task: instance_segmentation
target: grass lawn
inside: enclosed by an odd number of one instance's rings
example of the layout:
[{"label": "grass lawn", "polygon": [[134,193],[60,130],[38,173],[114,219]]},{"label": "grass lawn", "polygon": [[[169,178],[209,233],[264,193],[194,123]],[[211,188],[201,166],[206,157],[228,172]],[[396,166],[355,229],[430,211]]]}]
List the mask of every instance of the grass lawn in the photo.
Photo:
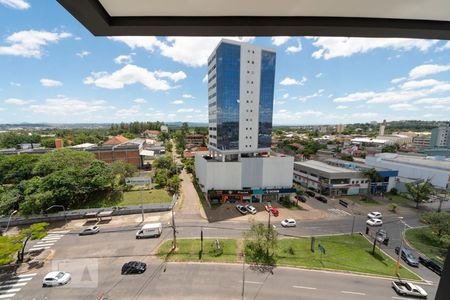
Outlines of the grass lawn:
[{"label": "grass lawn", "polygon": [[348,200],[354,203],[365,206],[377,205],[381,204],[375,200],[370,198],[371,199],[362,199],[360,195],[352,195],[348,196],[342,196],[340,199],[348,201]]},{"label": "grass lawn", "polygon": [[[301,267],[315,269],[329,269],[358,272],[388,276],[395,276],[395,267],[396,261],[383,254],[377,248],[375,257],[371,255],[372,245],[363,237],[359,235],[349,236],[335,236],[321,237],[316,239],[316,253],[310,252],[310,238],[280,239],[278,243],[277,265],[282,266],[288,266]],[[236,240],[231,239],[227,240],[223,239],[224,251],[222,255],[217,257],[212,254],[212,242],[215,240],[207,239],[204,243],[205,247],[203,261],[234,262],[239,262],[239,256],[237,252]],[[168,261],[199,261],[200,239],[182,239],[178,241],[178,249],[176,253],[169,256]],[[171,241],[165,241],[158,250],[158,255],[164,257],[170,249],[171,245]],[[419,279],[415,274],[401,267],[400,273],[401,277],[407,279]],[[317,246],[318,241],[326,248],[326,253],[322,258]]]},{"label": "grass lawn", "polygon": [[[310,249],[310,238],[300,238],[279,240],[279,246],[277,264],[311,268],[316,269],[329,269],[359,272],[389,276],[395,276],[395,266],[396,262],[382,253],[377,249],[374,257],[371,253],[373,247],[365,238],[359,235],[350,236],[347,235],[343,236],[333,236],[316,238],[316,250],[313,254]],[[402,268],[400,274],[402,278],[415,279],[419,279],[418,277],[406,269]],[[318,241],[322,244],[326,250],[326,254],[321,259],[321,254],[317,247]]]},{"label": "grass lawn", "polygon": [[385,193],[384,195],[385,197],[390,199],[392,203],[395,203],[401,206],[405,206],[414,205],[416,204],[411,200],[401,195],[396,195],[389,193]]},{"label": "grass lawn", "polygon": [[425,255],[429,258],[434,260],[442,265],[444,264],[444,260],[446,256],[447,252],[447,247],[442,247],[434,236],[430,228],[428,227],[424,227],[422,228],[418,228],[408,229],[405,233],[406,238],[409,243],[416,249]]},{"label": "grass lawn", "polygon": [[[202,257],[202,261],[209,262],[235,262],[237,259],[237,241],[233,239],[221,239],[219,240],[223,248],[223,253],[216,256],[214,252],[215,247],[214,246],[215,239],[204,239],[204,249]],[[177,242],[177,251],[168,257],[168,261],[199,261],[201,248],[200,239],[179,239]],[[158,256],[164,257],[168,253],[172,246],[172,241],[170,240],[163,243],[158,250]]]},{"label": "grass lawn", "polygon": [[122,201],[117,204],[119,206],[136,205],[140,205],[142,202],[142,197],[144,197],[144,204],[153,203],[164,203],[171,202],[172,198],[166,190],[162,189],[151,189],[153,190],[133,191],[128,191],[123,193]]}]

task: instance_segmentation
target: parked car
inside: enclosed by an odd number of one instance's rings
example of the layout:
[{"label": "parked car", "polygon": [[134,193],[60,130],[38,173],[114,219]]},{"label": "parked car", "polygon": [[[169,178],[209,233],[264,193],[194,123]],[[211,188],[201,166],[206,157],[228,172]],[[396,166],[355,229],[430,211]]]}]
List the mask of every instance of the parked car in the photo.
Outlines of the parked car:
[{"label": "parked car", "polygon": [[393,289],[400,295],[403,296],[410,296],[422,298],[426,299],[427,298],[427,294],[425,290],[419,286],[407,281],[393,281],[392,284]]},{"label": "parked car", "polygon": [[296,195],[295,198],[300,201],[302,202],[306,202],[307,200],[307,198],[305,196],[301,195]]},{"label": "parked car", "polygon": [[236,205],[236,209],[242,214],[244,215],[247,214],[247,211],[244,206],[240,205]]},{"label": "parked car", "polygon": [[122,275],[127,274],[141,274],[145,272],[146,270],[146,264],[142,262],[136,261],[131,261],[126,263],[122,266],[121,273]]},{"label": "parked car", "polygon": [[282,221],[281,220],[281,225],[284,227],[296,227],[296,221],[293,219],[286,219]]},{"label": "parked car", "polygon": [[440,276],[442,275],[442,267],[437,263],[432,260],[422,257],[419,256],[419,262],[426,267]]},{"label": "parked car", "polygon": [[71,274],[66,272],[58,271],[54,271],[52,272],[51,272],[46,275],[45,276],[43,280],[43,287],[54,286],[63,285],[68,283],[71,279]]},{"label": "parked car", "polygon": [[311,197],[315,197],[315,193],[312,191],[306,190],[308,191],[305,191],[306,194]]},{"label": "parked car", "polygon": [[252,214],[256,214],[257,212],[256,208],[250,205],[245,205],[245,209]]},{"label": "parked car", "polygon": [[85,228],[78,234],[81,235],[90,235],[98,233],[100,229],[97,225],[93,225],[95,226],[90,226],[86,228]]},{"label": "parked car", "polygon": [[318,195],[314,197],[316,198],[316,199],[324,203],[327,203],[327,198],[325,198],[325,197],[321,195]]},{"label": "parked car", "polygon": [[382,214],[379,212],[371,212],[366,216],[370,219],[382,219]]},{"label": "parked car", "polygon": [[279,216],[279,212],[277,208],[273,207],[272,206],[271,211],[272,215],[276,217],[278,217]]},{"label": "parked car", "polygon": [[[417,259],[412,253],[409,249],[403,248],[402,247],[401,258],[409,265],[415,267],[419,267],[419,263]],[[398,256],[399,252],[399,247],[395,247],[395,252]]]},{"label": "parked car", "polygon": [[376,219],[370,219],[366,221],[366,224],[369,226],[374,226],[372,227],[378,226],[382,226],[383,224],[382,220],[378,219],[374,218]]}]

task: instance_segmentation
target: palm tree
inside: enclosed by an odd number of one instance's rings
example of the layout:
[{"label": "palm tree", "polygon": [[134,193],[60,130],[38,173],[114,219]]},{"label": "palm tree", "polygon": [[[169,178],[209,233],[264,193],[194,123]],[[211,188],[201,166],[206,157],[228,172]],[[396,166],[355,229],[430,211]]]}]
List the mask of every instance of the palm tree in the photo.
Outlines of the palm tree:
[{"label": "palm tree", "polygon": [[367,197],[370,198],[371,192],[371,184],[374,182],[378,182],[382,181],[383,177],[379,175],[378,171],[374,168],[370,168],[372,169],[364,169],[361,171],[362,175],[368,179],[368,186],[367,193]]},{"label": "palm tree", "polygon": [[416,202],[416,208],[419,208],[419,204],[425,200],[428,199],[429,195],[431,194],[433,190],[433,186],[430,179],[426,179],[425,181],[420,180],[415,182],[410,183],[406,183],[407,192],[412,199]]}]

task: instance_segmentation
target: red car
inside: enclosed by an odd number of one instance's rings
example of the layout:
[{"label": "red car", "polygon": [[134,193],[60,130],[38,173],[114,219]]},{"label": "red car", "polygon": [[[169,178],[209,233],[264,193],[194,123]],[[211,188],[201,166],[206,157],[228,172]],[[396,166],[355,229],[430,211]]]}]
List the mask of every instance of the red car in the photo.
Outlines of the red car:
[{"label": "red car", "polygon": [[279,216],[279,212],[277,208],[273,207],[272,206],[271,211],[273,215],[273,216],[278,217]]}]

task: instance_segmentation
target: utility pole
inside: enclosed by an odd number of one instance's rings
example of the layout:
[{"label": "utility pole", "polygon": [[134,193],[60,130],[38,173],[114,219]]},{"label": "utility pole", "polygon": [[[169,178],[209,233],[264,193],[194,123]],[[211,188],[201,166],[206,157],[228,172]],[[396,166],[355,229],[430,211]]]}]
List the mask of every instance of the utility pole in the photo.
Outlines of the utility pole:
[{"label": "utility pole", "polygon": [[141,217],[142,221],[141,221],[143,224],[144,220],[144,200],[143,193],[142,189],[140,193],[141,197],[141,215],[142,219]]},{"label": "utility pole", "polygon": [[402,222],[403,217],[399,217],[402,218],[398,220],[402,223],[403,223],[403,231],[401,233],[401,241],[399,250],[396,265],[396,272],[397,276],[399,274],[400,266],[400,257],[402,252],[403,244],[403,232],[404,232],[406,228],[406,224],[403,220]]},{"label": "utility pole", "polygon": [[353,237],[354,232],[355,220],[355,216],[353,213],[353,217],[352,226],[351,234]]},{"label": "utility pole", "polygon": [[176,239],[176,229],[174,213],[174,209],[172,207],[172,221],[173,237],[172,249],[173,251],[177,248]]},{"label": "utility pole", "polygon": [[242,290],[241,297],[242,295],[242,300],[246,297],[244,297],[245,285],[245,254],[242,250],[241,257],[242,255],[242,277],[243,275],[242,280]]}]

